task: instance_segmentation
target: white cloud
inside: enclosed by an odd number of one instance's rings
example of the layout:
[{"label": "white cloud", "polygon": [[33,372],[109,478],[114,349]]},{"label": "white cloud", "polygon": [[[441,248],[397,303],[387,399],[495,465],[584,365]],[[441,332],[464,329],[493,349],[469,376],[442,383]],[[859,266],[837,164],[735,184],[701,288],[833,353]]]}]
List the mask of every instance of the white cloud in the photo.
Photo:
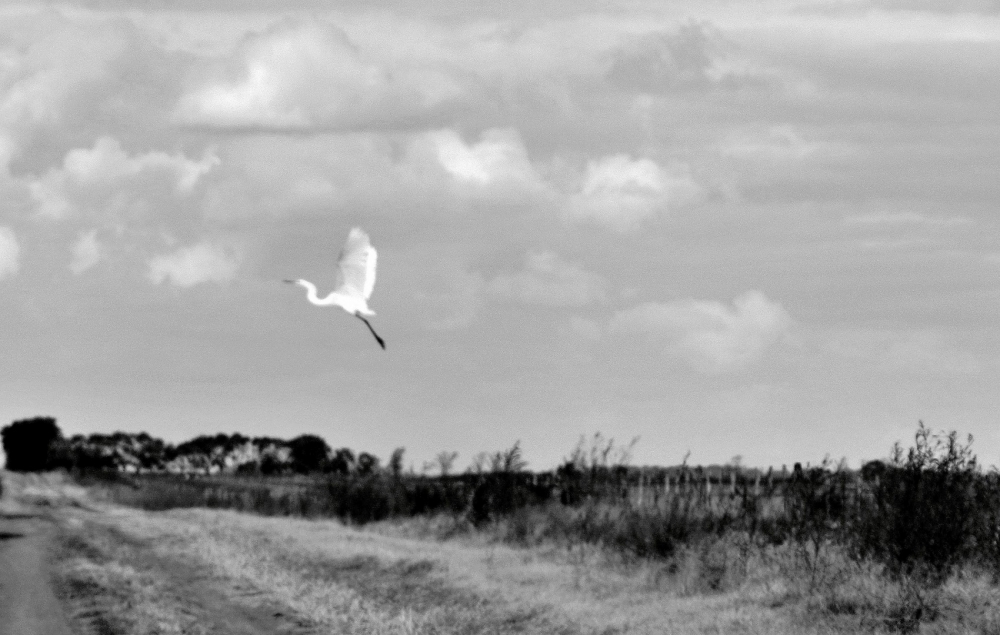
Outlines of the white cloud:
[{"label": "white cloud", "polygon": [[206,282],[224,283],[233,279],[239,267],[238,259],[226,250],[206,242],[203,242],[192,246],[180,248],[172,253],[154,257],[148,261],[149,268],[148,277],[156,285],[168,280],[177,287],[189,287]]},{"label": "white cloud", "polygon": [[28,186],[30,196],[35,206],[35,210],[38,215],[49,218],[58,219],[65,217],[73,210],[73,206],[64,192],[63,180],[58,172],[53,171],[43,178],[30,182]]},{"label": "white cloud", "polygon": [[7,227],[0,226],[0,279],[13,276],[18,273],[20,265],[20,249],[15,232]]},{"label": "white cloud", "polygon": [[248,35],[230,57],[216,60],[214,67],[200,70],[190,89],[179,100],[175,115],[180,122],[193,125],[272,130],[299,130],[313,128],[354,129],[360,127],[388,125],[412,125],[415,120],[440,119],[440,112],[462,96],[463,91],[458,82],[446,74],[433,68],[403,65],[388,67],[367,58],[338,27],[318,21],[285,20],[260,33]]},{"label": "white cloud", "polygon": [[[121,198],[124,184],[145,174],[167,173],[172,181],[175,194],[189,195],[201,177],[221,162],[212,150],[206,151],[200,160],[189,159],[182,153],[168,154],[158,151],[129,156],[116,139],[104,136],[96,140],[92,148],[80,148],[71,150],[64,156],[62,167],[50,169],[44,176],[29,183],[29,191],[39,215],[57,219],[64,217],[79,207],[80,201],[99,206],[98,200],[105,203]],[[142,189],[142,183],[136,183],[136,189]]]},{"label": "white cloud", "polygon": [[528,157],[520,135],[514,129],[490,129],[483,132],[479,141],[468,145],[455,130],[447,129],[427,134],[433,144],[437,160],[447,173],[459,182],[480,186],[502,183],[536,184],[539,179]]},{"label": "white cloud", "polygon": [[585,176],[580,191],[569,198],[566,215],[569,220],[585,220],[599,223],[619,232],[624,232],[635,228],[643,221],[655,215],[670,205],[690,203],[702,197],[702,189],[692,178],[686,166],[675,164],[665,169],[649,158],[634,159],[624,153],[601,158],[588,163]]},{"label": "white cloud", "polygon": [[791,325],[792,319],[781,305],[771,301],[758,291],[748,291],[735,299],[732,308],[720,302],[691,300],[664,302],[650,302],[616,312],[609,323],[609,330],[613,332],[634,332],[643,333],[667,341],[667,352],[686,360],[699,371],[711,374],[733,371],[749,365],[783,337]]},{"label": "white cloud", "polygon": [[110,134],[143,140],[163,132],[167,112],[176,98],[180,71],[190,58],[159,47],[133,19],[97,13],[84,17],[78,12],[56,8],[30,10],[26,4],[24,9],[4,13],[0,33],[0,125],[10,142],[10,155],[22,170],[36,172],[82,140]]},{"label": "white cloud", "polygon": [[33,127],[49,125],[58,121],[62,115],[68,99],[80,85],[93,82],[103,76],[106,63],[119,53],[122,45],[120,34],[112,33],[117,29],[86,29],[53,11],[46,15],[11,21],[19,27],[4,33],[3,65],[0,69],[0,80],[3,90],[0,100],[0,121],[7,127],[21,132]]},{"label": "white cloud", "polygon": [[66,174],[80,184],[91,184],[106,183],[134,176],[144,171],[163,170],[174,173],[178,192],[186,193],[191,191],[201,176],[209,172],[212,168],[220,163],[219,158],[211,151],[207,151],[199,162],[190,160],[181,153],[170,155],[157,151],[129,157],[116,139],[109,137],[102,137],[95,142],[93,149],[75,149],[66,154],[63,169]]},{"label": "white cloud", "polygon": [[87,232],[82,233],[74,244],[72,252],[73,257],[69,267],[71,271],[74,275],[79,275],[94,266],[105,257],[104,250],[102,246],[97,239],[97,230],[92,230]]},{"label": "white cloud", "polygon": [[526,304],[539,304],[555,306],[581,306],[594,302],[605,302],[607,291],[607,282],[602,276],[587,271],[578,264],[563,261],[553,252],[527,253],[524,268],[516,273],[498,275],[490,281],[489,288],[494,295],[511,298]]}]

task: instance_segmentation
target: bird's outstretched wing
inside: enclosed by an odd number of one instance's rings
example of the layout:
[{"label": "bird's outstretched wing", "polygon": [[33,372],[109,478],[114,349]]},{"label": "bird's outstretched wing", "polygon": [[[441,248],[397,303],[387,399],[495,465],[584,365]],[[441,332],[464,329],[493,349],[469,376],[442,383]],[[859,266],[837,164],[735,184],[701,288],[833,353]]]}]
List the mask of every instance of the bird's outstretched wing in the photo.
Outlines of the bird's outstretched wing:
[{"label": "bird's outstretched wing", "polygon": [[335,290],[339,292],[360,295],[367,301],[370,297],[375,283],[376,271],[377,252],[371,245],[368,235],[358,227],[352,229],[339,256],[337,264],[338,270]]}]

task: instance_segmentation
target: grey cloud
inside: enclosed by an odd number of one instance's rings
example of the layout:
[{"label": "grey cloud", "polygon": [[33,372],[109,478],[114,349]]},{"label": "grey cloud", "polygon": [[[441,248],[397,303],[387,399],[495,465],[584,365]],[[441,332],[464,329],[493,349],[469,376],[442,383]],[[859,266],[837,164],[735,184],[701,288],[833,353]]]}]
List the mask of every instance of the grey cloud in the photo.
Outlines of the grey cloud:
[{"label": "grey cloud", "polygon": [[248,34],[231,54],[219,59],[206,59],[200,68],[194,69],[188,89],[178,102],[174,115],[177,122],[196,128],[230,130],[238,132],[314,132],[328,130],[403,129],[443,123],[455,109],[461,109],[468,96],[464,78],[439,68],[403,60],[389,66],[367,57],[338,26],[318,20],[288,19],[277,23],[261,33]]},{"label": "grey cloud", "polygon": [[[81,21],[51,11],[42,14],[6,22],[0,30],[12,45],[5,70],[8,79],[0,96],[0,125],[13,143],[12,170],[15,174],[40,171],[61,159],[67,149],[90,143],[98,136],[109,134],[130,142],[141,137],[146,144],[153,139],[166,139],[169,108],[179,90],[179,79],[188,56],[159,49],[129,20],[121,18]],[[176,144],[176,136],[168,136]]]},{"label": "grey cloud", "polygon": [[909,12],[927,12],[948,14],[963,13],[975,13],[991,15],[1000,13],[1000,3],[996,0],[861,0],[856,2],[842,3],[831,3],[827,5],[830,11],[863,11],[867,9],[899,10]]},{"label": "grey cloud", "polygon": [[223,283],[233,279],[239,268],[239,258],[228,250],[208,242],[203,242],[187,247],[182,247],[171,253],[154,257],[148,261],[148,278],[154,285],[167,281],[175,286],[185,288],[206,282]]},{"label": "grey cloud", "polygon": [[663,93],[689,91],[704,91],[712,89],[732,89],[748,86],[758,86],[766,84],[765,76],[734,65],[725,51],[732,46],[724,41],[717,30],[706,22],[690,22],[680,25],[676,31],[643,35],[623,45],[614,54],[605,77],[610,83],[625,90],[649,93]]}]

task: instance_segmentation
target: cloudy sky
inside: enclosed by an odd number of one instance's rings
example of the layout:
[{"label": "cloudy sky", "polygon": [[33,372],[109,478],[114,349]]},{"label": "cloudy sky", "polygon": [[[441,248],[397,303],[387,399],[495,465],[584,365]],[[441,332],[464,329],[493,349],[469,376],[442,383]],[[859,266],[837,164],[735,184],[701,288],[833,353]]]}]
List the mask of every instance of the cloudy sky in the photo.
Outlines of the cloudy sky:
[{"label": "cloudy sky", "polygon": [[[306,0],[175,0],[135,12],[129,2],[3,3],[0,13],[0,422],[38,415],[56,416],[65,434],[144,430],[173,442],[218,431],[287,437],[305,433],[384,456],[401,445],[416,468],[442,450],[459,451],[458,465],[520,441],[532,468],[549,469],[594,431],[624,442],[639,435],[635,463],[724,462],[738,454],[750,465],[883,457],[896,439],[909,442],[917,423],[974,434],[982,462],[1000,464],[1000,219],[1000,6],[988,0],[704,2],[519,1],[495,5],[447,0],[332,3]],[[306,277],[329,291],[340,246],[354,225],[366,228],[380,254],[372,323],[388,343],[383,353],[360,323],[338,310],[313,307],[281,278]]]}]

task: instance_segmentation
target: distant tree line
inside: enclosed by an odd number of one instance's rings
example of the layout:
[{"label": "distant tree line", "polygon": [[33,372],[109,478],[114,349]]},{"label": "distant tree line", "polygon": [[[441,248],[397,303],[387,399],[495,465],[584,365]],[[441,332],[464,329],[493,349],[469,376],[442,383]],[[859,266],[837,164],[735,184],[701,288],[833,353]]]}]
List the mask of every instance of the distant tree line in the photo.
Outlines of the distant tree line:
[{"label": "distant tree line", "polygon": [[[238,433],[230,434],[202,435],[176,445],[165,442],[144,432],[134,433],[126,432],[79,434],[65,438],[53,417],[41,416],[14,421],[0,430],[8,470],[24,472],[63,469],[86,471],[112,471],[136,473],[161,472],[211,474],[220,472],[269,475],[323,473],[366,475],[380,469],[380,458],[367,452],[356,453],[348,448],[333,449],[319,436],[307,434],[288,440],[267,436],[249,437]],[[401,463],[403,453],[400,449],[391,460]]]}]

